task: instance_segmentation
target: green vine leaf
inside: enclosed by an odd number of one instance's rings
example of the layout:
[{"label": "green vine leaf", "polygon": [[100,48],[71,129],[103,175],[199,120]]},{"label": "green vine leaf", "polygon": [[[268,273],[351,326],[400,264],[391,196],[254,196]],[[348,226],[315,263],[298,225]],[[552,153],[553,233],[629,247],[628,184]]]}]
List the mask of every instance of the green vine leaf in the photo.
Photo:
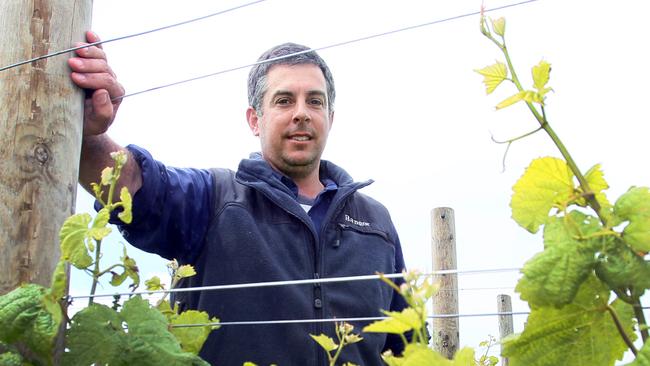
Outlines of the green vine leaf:
[{"label": "green vine leaf", "polygon": [[504,17],[501,17],[495,20],[492,20],[492,27],[495,33],[500,36],[504,38],[505,32],[506,21]]},{"label": "green vine leaf", "polygon": [[[601,212],[607,219],[607,221],[610,226],[614,226],[618,225],[620,220],[613,215],[613,206],[608,200],[604,191],[608,189],[609,185],[604,178],[604,174],[601,168],[600,164],[596,164],[587,171],[584,176],[590,188],[601,208]],[[587,205],[587,201],[584,197],[580,197],[576,202],[579,206],[586,207]],[[579,192],[584,194],[588,192],[583,192],[581,187],[577,187]]]},{"label": "green vine leaf", "polygon": [[506,65],[500,62],[494,64],[481,69],[473,70],[476,72],[484,76],[483,82],[486,87],[486,94],[491,94],[498,86],[502,82],[507,79],[508,73]]},{"label": "green vine leaf", "polygon": [[0,342],[11,344],[20,343],[26,346],[37,355],[46,359],[50,359],[52,353],[54,341],[57,334],[62,317],[60,306],[50,297],[47,289],[35,284],[26,284],[0,297]]},{"label": "green vine leaf", "polygon": [[140,283],[139,270],[137,266],[136,262],[133,258],[129,257],[127,253],[126,246],[123,246],[123,255],[120,259],[122,263],[123,267],[123,272],[120,274],[114,273],[110,282],[112,286],[119,286],[129,277],[132,281],[132,287],[138,287]]},{"label": "green vine leaf", "polygon": [[650,252],[650,190],[646,187],[632,187],[615,202],[614,209],[614,213],[619,217],[625,220],[629,220],[629,223],[623,231],[623,237],[626,243],[631,246],[634,250],[644,252]]},{"label": "green vine leaf", "polygon": [[98,241],[103,239],[111,233],[111,228],[107,227],[110,217],[110,213],[108,209],[104,206],[97,214],[94,219],[91,227],[87,234],[88,239],[93,239]]},{"label": "green vine leaf", "polygon": [[[187,352],[183,352],[177,340],[168,330],[169,324],[164,316],[138,295],[125,302],[120,314],[105,305],[94,304],[74,315],[66,340],[66,344],[69,350],[64,356],[64,365],[113,365],[117,366],[138,365],[170,365],[174,366],[189,365],[196,365],[207,366],[208,364],[197,356]],[[128,333],[123,329],[123,322],[128,329]]]},{"label": "green vine leaf", "polygon": [[505,108],[514,104],[522,100],[526,92],[527,91],[521,91],[507,98],[498,104],[497,104],[496,108],[497,110]]},{"label": "green vine leaf", "polygon": [[520,101],[525,101],[530,103],[534,103],[543,104],[544,99],[543,94],[534,91],[528,90],[523,90],[511,96],[499,103],[496,107],[497,110],[505,108],[514,104]]},{"label": "green vine leaf", "polygon": [[[599,247],[574,239],[574,230],[564,218],[550,218],[544,230],[545,250],[536,255],[525,264],[522,270],[523,276],[519,281],[515,290],[520,293],[523,300],[527,301],[531,307],[554,306],[559,307],[572,302],[582,284],[595,267],[596,262],[595,253]],[[584,214],[575,211],[570,213],[571,217],[570,223],[582,223],[586,218]],[[598,227],[593,228],[583,227],[583,231],[594,232]]]},{"label": "green vine leaf", "polygon": [[423,324],[422,318],[414,309],[409,307],[399,312],[382,310],[389,318],[377,321],[364,327],[363,332],[385,333],[394,334],[402,334],[408,331],[422,328]]},{"label": "green vine leaf", "polygon": [[101,196],[102,198],[104,191],[103,193],[102,187],[101,185],[93,182],[92,184],[91,182],[91,188],[95,197],[103,204],[103,201],[101,200]]},{"label": "green vine leaf", "polygon": [[111,183],[113,179],[113,176],[114,168],[110,167],[107,167],[102,170],[101,175],[101,179],[100,184],[103,186],[110,186]]},{"label": "green vine leaf", "polygon": [[161,283],[161,279],[157,276],[153,276],[153,277],[145,281],[146,290],[152,291],[163,290],[165,289],[164,284]]},{"label": "green vine leaf", "polygon": [[449,366],[475,366],[475,353],[473,349],[468,347],[465,347],[455,353],[453,361]]},{"label": "green vine leaf", "polygon": [[476,366],[474,350],[470,348],[466,347],[456,352],[453,360],[449,360],[440,354],[436,352],[424,344],[408,344],[406,347],[402,356],[395,356],[390,353],[383,355],[383,360],[390,366]]},{"label": "green vine leaf", "polygon": [[[502,341],[502,356],[509,357],[511,366],[563,366],[586,365],[613,365],[616,360],[622,357],[627,347],[619,334],[615,324],[606,308],[610,292],[603,284],[592,276],[582,285],[574,302],[560,309],[553,307],[533,308],[527,322],[527,326],[522,334],[510,337]],[[634,340],[633,327],[633,311],[631,306],[616,300],[613,305],[625,330],[629,332],[629,336]]]},{"label": "green vine leaf", "polygon": [[182,265],[178,267],[178,268],[175,272],[175,278],[180,279],[193,276],[197,274],[193,266],[189,265]]},{"label": "green vine leaf", "polygon": [[[19,366],[32,365],[28,363],[20,356],[20,354],[13,352],[5,352],[1,354],[0,355],[0,365],[5,366]],[[2,349],[2,344],[0,344],[0,349]]]},{"label": "green vine leaf", "polygon": [[92,258],[89,254],[85,242],[88,231],[88,226],[93,218],[89,214],[84,213],[71,216],[64,222],[59,234],[61,245],[62,258],[68,261],[77,268],[82,269],[89,267],[92,263]]},{"label": "green vine leaf", "polygon": [[428,365],[443,365],[442,361],[443,362],[451,363],[451,361],[445,360],[443,356],[440,355],[424,345],[418,344],[410,344],[406,346],[403,356],[403,359],[400,365],[405,366]]},{"label": "green vine leaf", "polygon": [[67,277],[66,264],[65,260],[61,259],[57,264],[53,273],[49,295],[52,300],[56,302],[63,298],[66,294],[68,286],[68,281]]},{"label": "green vine leaf", "polygon": [[618,239],[600,255],[596,268],[596,275],[612,289],[625,292],[626,289],[632,289],[633,296],[641,296],[646,289],[650,288],[650,263],[646,262],[643,257],[634,252],[623,242]]},{"label": "green vine leaf", "polygon": [[551,66],[548,62],[544,61],[540,61],[540,63],[532,68],[532,75],[534,83],[535,88],[542,97],[551,89],[546,87],[547,82],[548,83],[550,75]]},{"label": "green vine leaf", "polygon": [[71,327],[66,334],[66,346],[70,350],[64,354],[63,365],[105,365],[110,364],[125,365],[125,356],[122,351],[126,351],[127,341],[127,336],[122,327],[122,320],[117,312],[106,306],[95,303],[76,313],[72,319]]},{"label": "green vine leaf", "polygon": [[384,311],[384,315],[385,314],[403,323],[408,325],[411,329],[417,330],[421,329],[424,325],[425,319],[423,319],[422,315],[417,312],[414,308],[409,307],[399,312]]},{"label": "green vine leaf", "polygon": [[[133,350],[138,353],[149,354],[153,365],[208,365],[205,361],[201,360],[198,356],[182,351],[178,342],[172,334],[167,331],[168,327],[168,323],[163,315],[155,309],[151,308],[150,304],[145,300],[137,296],[124,303],[123,309],[121,313],[123,319],[128,325],[129,335],[144,341],[144,344]],[[132,360],[129,365],[135,364],[140,360],[145,359],[144,355],[138,355],[134,353]]]},{"label": "green vine leaf", "polygon": [[[181,347],[183,351],[198,354],[212,330],[218,329],[220,326],[196,326],[194,327],[172,327],[171,330],[172,333],[180,343]],[[187,310],[173,317],[171,324],[176,325],[182,324],[187,325],[191,325],[213,323],[219,322],[219,319],[214,317],[210,318],[207,312],[192,310]]]},{"label": "green vine leaf", "polygon": [[533,160],[522,176],[513,187],[513,194],[510,205],[512,209],[512,218],[521,226],[532,233],[537,232],[539,228],[547,219],[550,210],[557,204],[561,205],[568,201],[574,192],[573,175],[570,169],[563,160],[551,157],[545,157]]},{"label": "green vine leaf", "polygon": [[120,191],[120,198],[122,209],[118,216],[124,223],[129,224],[132,222],[132,198],[127,188],[128,187],[122,187]]},{"label": "green vine leaf", "polygon": [[316,341],[326,352],[330,352],[336,350],[340,346],[334,342],[332,338],[324,334],[316,335],[310,334],[310,337]]},{"label": "green vine leaf", "polygon": [[156,306],[156,307],[160,313],[161,312],[167,319],[170,323],[175,316],[177,316],[178,312],[178,304],[176,303],[174,307],[174,309],[172,309],[171,305],[168,300],[161,300]]}]

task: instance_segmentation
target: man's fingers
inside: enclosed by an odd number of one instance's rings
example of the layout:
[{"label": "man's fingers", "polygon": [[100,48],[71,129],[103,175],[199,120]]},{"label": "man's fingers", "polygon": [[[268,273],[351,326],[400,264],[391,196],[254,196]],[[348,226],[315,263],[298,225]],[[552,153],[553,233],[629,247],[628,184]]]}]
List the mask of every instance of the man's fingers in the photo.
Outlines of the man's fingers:
[{"label": "man's fingers", "polygon": [[87,116],[84,120],[84,135],[96,135],[101,134],[107,131],[113,120],[114,116],[114,110],[116,107],[111,103],[109,93],[105,90],[96,90],[93,94],[88,102],[91,106],[90,108],[86,107]]},{"label": "man's fingers", "polygon": [[[86,34],[86,41],[90,43],[99,42],[100,40],[99,36],[95,33],[91,31],[87,31]],[[95,47],[101,48],[99,49],[103,48],[101,44],[100,44]]]},{"label": "man's fingers", "polygon": [[110,99],[110,94],[105,90],[98,90],[93,93],[92,100],[93,107],[94,113],[96,118],[104,120],[110,120],[113,116],[113,105]]},{"label": "man's fingers", "polygon": [[[107,60],[106,55],[104,51],[98,46],[91,46],[83,48],[78,49],[74,52],[81,58],[87,58],[100,59]],[[75,43],[75,47],[86,45],[88,43]]]},{"label": "man's fingers", "polygon": [[124,95],[124,89],[113,76],[107,73],[80,73],[74,72],[70,74],[73,82],[78,86],[84,89],[96,90],[103,89],[109,93],[110,98],[120,97],[120,96]]},{"label": "man's fingers", "polygon": [[74,72],[87,73],[108,73],[112,75],[114,74],[108,65],[105,60],[95,59],[71,58],[68,61],[69,66]]}]

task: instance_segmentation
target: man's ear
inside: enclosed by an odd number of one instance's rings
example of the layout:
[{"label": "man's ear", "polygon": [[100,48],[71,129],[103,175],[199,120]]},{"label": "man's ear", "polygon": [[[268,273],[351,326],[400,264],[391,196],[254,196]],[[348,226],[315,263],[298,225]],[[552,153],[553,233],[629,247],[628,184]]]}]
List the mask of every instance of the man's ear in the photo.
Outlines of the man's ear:
[{"label": "man's ear", "polygon": [[255,109],[254,108],[249,106],[246,111],[246,116],[249,126],[251,130],[255,136],[259,136],[259,118]]},{"label": "man's ear", "polygon": [[331,130],[333,124],[334,118],[334,111],[333,111],[329,113],[329,130]]}]

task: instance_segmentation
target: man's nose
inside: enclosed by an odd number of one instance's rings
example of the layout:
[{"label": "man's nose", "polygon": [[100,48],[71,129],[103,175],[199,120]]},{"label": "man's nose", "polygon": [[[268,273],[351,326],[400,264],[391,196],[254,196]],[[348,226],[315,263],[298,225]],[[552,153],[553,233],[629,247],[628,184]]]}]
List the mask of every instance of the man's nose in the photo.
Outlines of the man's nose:
[{"label": "man's nose", "polygon": [[307,122],[311,121],[311,118],[310,111],[306,102],[305,101],[301,101],[296,103],[295,106],[293,120],[295,122]]}]

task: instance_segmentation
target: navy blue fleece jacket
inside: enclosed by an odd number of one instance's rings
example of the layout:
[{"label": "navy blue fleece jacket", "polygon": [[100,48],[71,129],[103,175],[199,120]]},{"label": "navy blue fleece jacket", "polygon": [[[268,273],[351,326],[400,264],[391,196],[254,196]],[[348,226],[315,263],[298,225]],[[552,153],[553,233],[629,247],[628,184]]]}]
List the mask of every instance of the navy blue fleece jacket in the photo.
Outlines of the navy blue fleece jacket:
[{"label": "navy blue fleece jacket", "polygon": [[[326,187],[308,212],[299,205],[295,183],[273,170],[258,154],[242,161],[237,172],[224,169],[199,170],[170,168],[153,159],[146,150],[130,145],[129,149],[142,169],[144,184],[134,197],[134,218],[132,224],[120,226],[121,232],[131,244],[146,251],[194,265],[198,274],[184,282],[182,286],[200,286],[350,276],[402,272],[405,267],[399,240],[387,210],[381,204],[357,191],[372,182],[355,183],[344,170],[327,161],[321,161],[320,176]],[[402,310],[405,302],[387,284],[373,280],[366,281],[179,293],[172,298],[184,309],[199,309],[219,318],[222,322],[373,317],[382,316],[380,309]],[[308,322],[304,323],[261,325],[229,325],[213,331],[202,350],[201,356],[213,365],[242,365],[245,360],[262,365],[326,365],[326,355],[308,335],[324,333],[334,337],[334,324],[330,322]],[[345,348],[339,360],[364,365],[382,365],[380,354],[387,349],[400,352],[401,340],[382,334],[366,333],[363,341]],[[353,320],[357,333],[369,322]]]}]

